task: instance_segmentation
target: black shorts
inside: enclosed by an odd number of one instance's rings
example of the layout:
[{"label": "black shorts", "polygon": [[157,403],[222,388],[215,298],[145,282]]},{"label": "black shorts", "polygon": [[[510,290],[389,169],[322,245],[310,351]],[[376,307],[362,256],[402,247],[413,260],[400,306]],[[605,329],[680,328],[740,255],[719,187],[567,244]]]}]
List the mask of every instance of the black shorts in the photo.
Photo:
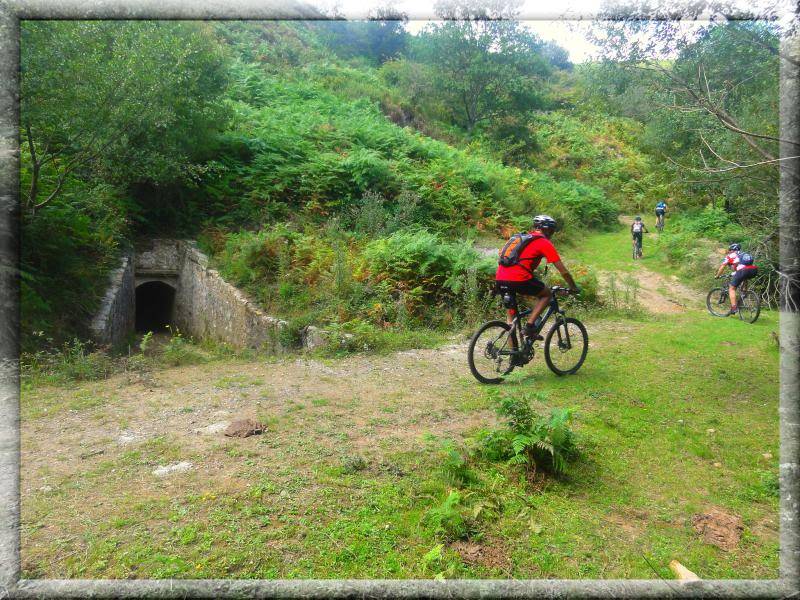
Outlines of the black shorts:
[{"label": "black shorts", "polygon": [[655,212],[656,216],[660,216],[665,214],[665,210],[663,209],[656,209]]},{"label": "black shorts", "polygon": [[503,281],[499,280],[495,282],[495,291],[499,294],[503,294],[508,291],[527,296],[537,296],[545,287],[545,283],[535,277],[525,281]]},{"label": "black shorts", "polygon": [[738,270],[734,273],[731,279],[730,285],[735,288],[745,281],[754,277],[757,275],[758,269],[756,268],[747,268]]},{"label": "black shorts", "polygon": [[641,245],[643,237],[643,232],[632,232],[633,239],[635,240]]}]

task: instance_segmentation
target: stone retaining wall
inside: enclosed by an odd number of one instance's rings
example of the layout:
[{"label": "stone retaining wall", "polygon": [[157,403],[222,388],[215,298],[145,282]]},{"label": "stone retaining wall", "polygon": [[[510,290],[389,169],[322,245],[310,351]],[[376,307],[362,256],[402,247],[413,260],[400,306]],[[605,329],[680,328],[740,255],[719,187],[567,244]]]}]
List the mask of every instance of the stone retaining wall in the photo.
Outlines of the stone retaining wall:
[{"label": "stone retaining wall", "polygon": [[197,339],[211,339],[238,348],[262,349],[273,352],[282,351],[279,335],[286,322],[267,315],[261,310],[241,291],[223,279],[217,271],[208,267],[208,258],[191,242],[185,242],[177,283],[173,321],[179,330]]},{"label": "stone retaining wall", "polygon": [[120,267],[112,271],[108,288],[97,313],[90,323],[90,330],[94,339],[98,344],[115,348],[122,346],[135,326],[135,294],[134,263],[132,255],[124,255],[121,260]]}]

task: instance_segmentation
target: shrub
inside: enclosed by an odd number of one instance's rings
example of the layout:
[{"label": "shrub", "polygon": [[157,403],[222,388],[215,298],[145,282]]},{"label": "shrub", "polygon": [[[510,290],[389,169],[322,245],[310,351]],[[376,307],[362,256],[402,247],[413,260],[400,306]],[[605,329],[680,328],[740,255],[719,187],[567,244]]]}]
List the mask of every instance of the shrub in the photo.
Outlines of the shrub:
[{"label": "shrub", "polygon": [[456,490],[451,490],[445,500],[439,505],[431,507],[426,513],[425,519],[434,530],[434,534],[442,536],[446,540],[450,541],[467,538],[472,532],[472,528],[470,522],[465,518],[462,503],[462,495]]},{"label": "shrub", "polygon": [[363,275],[374,283],[387,282],[391,293],[395,298],[400,293],[406,293],[406,307],[413,313],[419,314],[422,305],[435,305],[446,302],[455,303],[467,280],[469,270],[474,269],[476,285],[488,290],[494,266],[494,261],[484,259],[469,245],[463,242],[445,242],[436,234],[423,229],[410,229],[397,232],[386,238],[381,238],[369,243],[364,250]]},{"label": "shrub", "polygon": [[185,338],[177,328],[170,328],[171,334],[168,342],[163,346],[162,353],[162,358],[165,363],[171,366],[178,366],[190,364],[197,364],[205,362],[206,358],[195,348],[190,339]]},{"label": "shrub", "polygon": [[452,441],[448,440],[442,445],[442,453],[441,470],[444,475],[446,481],[452,485],[461,487],[476,481],[476,477],[470,468],[468,458],[463,451],[456,447]]},{"label": "shrub", "polygon": [[106,378],[113,371],[114,361],[106,352],[94,348],[90,342],[85,342],[76,338],[71,341],[63,343],[61,347],[48,350],[41,350],[34,352],[23,352],[20,358],[20,369],[22,378],[29,381],[34,380],[43,380],[50,383],[59,383],[67,381],[86,381]]},{"label": "shrub", "polygon": [[513,465],[523,465],[530,475],[540,469],[559,475],[566,471],[567,463],[577,455],[577,449],[575,436],[569,425],[573,413],[572,409],[553,409],[548,417],[539,416],[531,406],[531,399],[542,401],[546,398],[542,393],[494,396],[497,414],[505,421],[505,428],[488,431],[483,429],[476,437],[477,454],[488,460],[505,461]]},{"label": "shrub", "polygon": [[699,234],[706,237],[721,240],[738,241],[744,234],[743,229],[732,221],[728,213],[721,207],[716,207],[710,204],[701,211],[688,214],[682,217],[679,227],[684,230]]}]

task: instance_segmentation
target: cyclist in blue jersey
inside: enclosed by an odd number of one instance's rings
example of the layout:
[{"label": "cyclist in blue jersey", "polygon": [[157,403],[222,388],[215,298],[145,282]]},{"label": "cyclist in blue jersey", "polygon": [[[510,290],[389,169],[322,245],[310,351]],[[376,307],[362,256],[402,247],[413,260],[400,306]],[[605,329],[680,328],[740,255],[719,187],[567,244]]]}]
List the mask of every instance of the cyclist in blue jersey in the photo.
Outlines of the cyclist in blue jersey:
[{"label": "cyclist in blue jersey", "polygon": [[657,203],[655,209],[656,218],[657,222],[656,227],[663,230],[664,222],[664,216],[668,209],[667,203],[662,200]]}]

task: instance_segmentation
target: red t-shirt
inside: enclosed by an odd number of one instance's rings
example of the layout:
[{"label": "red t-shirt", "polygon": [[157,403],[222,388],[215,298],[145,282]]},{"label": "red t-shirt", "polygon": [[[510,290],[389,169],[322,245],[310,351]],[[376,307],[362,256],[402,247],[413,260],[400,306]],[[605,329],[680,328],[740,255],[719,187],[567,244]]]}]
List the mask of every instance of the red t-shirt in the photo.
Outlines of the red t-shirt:
[{"label": "red t-shirt", "polygon": [[520,259],[521,265],[516,265],[508,267],[498,265],[496,273],[496,280],[501,281],[527,281],[533,277],[531,272],[537,268],[543,258],[552,263],[560,260],[560,257],[552,243],[545,237],[540,237],[530,242],[524,249],[521,254]]}]

